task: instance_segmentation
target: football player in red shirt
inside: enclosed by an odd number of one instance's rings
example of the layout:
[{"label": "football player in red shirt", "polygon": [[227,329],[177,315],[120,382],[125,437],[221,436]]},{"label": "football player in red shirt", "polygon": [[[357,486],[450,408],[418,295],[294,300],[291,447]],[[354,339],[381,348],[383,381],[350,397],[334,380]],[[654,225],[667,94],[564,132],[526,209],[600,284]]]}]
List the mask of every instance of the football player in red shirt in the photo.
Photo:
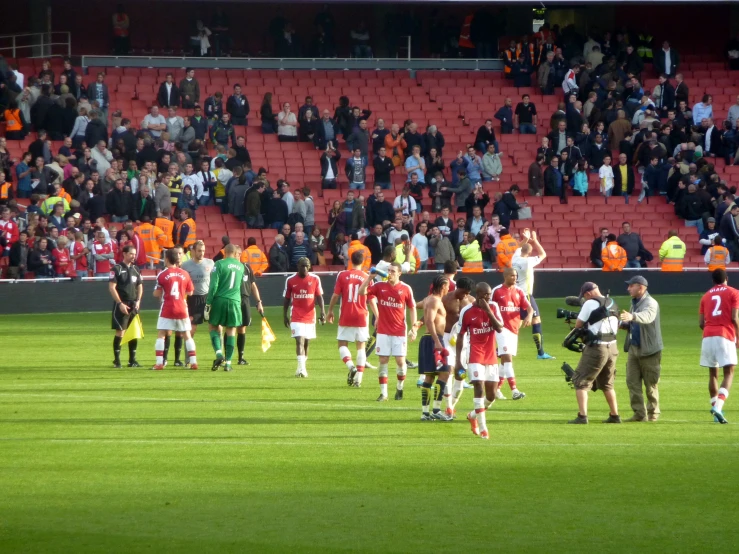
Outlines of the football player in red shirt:
[{"label": "football player in red shirt", "polygon": [[[374,278],[372,274],[368,275],[359,290],[359,295],[368,295],[371,299],[376,298],[378,313],[376,350],[380,361],[379,370],[379,380],[381,392],[377,402],[387,401],[388,364],[390,356],[395,357],[397,367],[396,374],[398,379],[396,389],[395,399],[400,401],[403,397],[403,388],[407,370],[406,364],[407,344],[406,332],[413,342],[416,337],[416,312],[412,289],[405,283],[400,282],[400,277],[402,270],[401,264],[393,262],[387,267],[387,281],[378,282],[370,285]],[[406,331],[406,308],[410,308],[410,331]]]},{"label": "football player in red shirt", "polygon": [[[518,275],[516,270],[510,267],[503,270],[504,283],[492,289],[492,300],[499,306],[504,325],[503,329],[496,334],[497,348],[502,363],[499,378],[499,387],[496,393],[496,398],[504,400],[505,398],[500,389],[507,378],[512,393],[512,398],[516,400],[525,398],[525,394],[517,389],[515,376],[513,367],[512,358],[517,355],[518,335],[520,327],[527,327],[531,325],[534,313],[524,291],[516,285]],[[521,319],[521,312],[526,312],[525,319]]]},{"label": "football player in red shirt", "polygon": [[[737,363],[737,354],[736,349],[739,344],[739,290],[729,287],[727,274],[724,269],[717,269],[712,272],[713,287],[701,298],[699,313],[699,324],[703,332],[700,365],[709,368],[709,391],[711,398],[711,412],[715,422],[724,424],[728,423],[723,414],[724,403],[729,394],[733,379],[734,369]],[[719,389],[718,385],[718,367],[723,367],[723,379]]]},{"label": "football player in red shirt", "polygon": [[[291,334],[296,341],[296,351],[298,367],[296,371],[296,377],[304,378],[308,376],[306,366],[309,348],[309,341],[316,338],[316,320],[315,309],[317,304],[320,308],[320,321],[322,325],[325,321],[325,315],[322,286],[318,276],[310,272],[311,265],[309,260],[304,257],[298,260],[297,265],[298,272],[287,279],[285,283],[283,313],[285,326],[291,328]],[[292,303],[292,310],[287,313]]]},{"label": "football player in red shirt", "polygon": [[183,336],[186,350],[190,365],[190,369],[197,370],[197,366],[195,341],[191,338],[191,325],[186,300],[187,296],[193,294],[194,287],[188,273],[178,267],[178,254],[174,249],[170,249],[165,252],[165,261],[166,269],[157,276],[156,285],[153,293],[156,298],[161,298],[162,302],[157,324],[158,336],[155,342],[156,364],[152,369],[161,371],[164,367],[164,360],[165,338],[171,335],[173,331]]},{"label": "football player in red shirt", "polygon": [[461,327],[456,342],[456,364],[455,373],[459,374],[463,368],[461,360],[465,334],[469,332],[469,350],[468,373],[474,389],[474,410],[467,415],[473,434],[489,440],[489,434],[487,429],[485,411],[495,401],[498,384],[498,367],[495,346],[496,334],[504,328],[501,314],[496,303],[490,301],[492,291],[487,283],[481,282],[476,285],[476,301],[464,307],[460,314]]},{"label": "football player in red shirt", "polygon": [[[359,289],[368,274],[361,270],[366,255],[361,250],[357,250],[352,253],[351,260],[351,269],[339,272],[327,314],[327,323],[333,323],[334,319],[333,311],[337,302],[341,300],[340,312],[337,337],[340,357],[349,370],[347,378],[347,385],[360,388],[366,361],[365,344],[369,340],[367,300],[365,295],[359,295]],[[348,342],[354,342],[357,350],[357,362],[355,366],[352,360],[351,353],[348,347]],[[370,304],[374,314],[376,310],[374,304]]]}]

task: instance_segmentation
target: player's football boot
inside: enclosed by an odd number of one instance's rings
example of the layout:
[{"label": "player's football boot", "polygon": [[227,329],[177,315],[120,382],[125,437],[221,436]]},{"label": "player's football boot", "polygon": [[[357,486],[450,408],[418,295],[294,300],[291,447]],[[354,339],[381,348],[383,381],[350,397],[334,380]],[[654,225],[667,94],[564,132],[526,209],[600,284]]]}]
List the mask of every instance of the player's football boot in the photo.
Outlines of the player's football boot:
[{"label": "player's football boot", "polygon": [[117,369],[120,369],[122,366],[120,362],[118,361],[114,361],[113,363],[113,367]]},{"label": "player's football boot", "polygon": [[526,394],[525,393],[518,390],[516,390],[512,392],[512,399],[515,400],[519,400],[525,398]]},{"label": "player's football boot", "polygon": [[231,363],[228,362],[224,364],[223,369],[224,371],[228,372],[232,371],[232,367]]},{"label": "player's football boot", "polygon": [[467,418],[471,426],[471,430],[474,435],[478,436],[481,434],[480,433],[476,416],[474,412],[470,412],[469,414],[468,412]]},{"label": "player's football boot", "polygon": [[347,385],[352,387],[354,383],[354,379],[357,373],[356,367],[352,367],[347,376]]},{"label": "player's football boot", "polygon": [[428,413],[423,413],[420,420],[423,421],[434,421],[434,418]]},{"label": "player's football boot", "polygon": [[718,410],[714,407],[712,407],[710,412],[714,417],[714,422],[720,423],[723,424],[727,424],[728,420],[723,415],[722,411]]},{"label": "player's football boot", "polygon": [[443,412],[439,411],[440,412],[432,412],[431,417],[435,420],[450,422],[454,419],[448,416]]},{"label": "player's football boot", "polygon": [[160,371],[164,369],[164,365],[162,364],[156,364],[158,365],[154,365],[151,369],[156,371]]},{"label": "player's football boot", "polygon": [[365,367],[371,369],[377,369],[377,366],[372,365],[369,361],[366,361],[365,363]]},{"label": "player's football boot", "polygon": [[297,369],[295,375],[298,378],[307,378],[308,376],[307,370],[303,369]]},{"label": "player's football boot", "polygon": [[376,401],[379,402],[385,402],[388,400],[388,396],[386,395],[381,394],[377,399]]},{"label": "player's football boot", "polygon": [[588,424],[588,417],[586,416],[582,416],[578,413],[577,417],[575,419],[568,421],[568,424]]},{"label": "player's football boot", "polygon": [[415,363],[410,361],[406,361],[407,368],[412,369],[417,369],[418,367],[419,366]]},{"label": "player's football boot", "polygon": [[445,412],[446,414],[447,415],[453,419],[455,418],[456,414],[456,410],[450,407],[447,407]]},{"label": "player's football boot", "polygon": [[417,388],[421,388],[424,382],[425,378],[422,376],[420,377],[419,377],[416,384],[417,384]]},{"label": "player's football boot", "polygon": [[238,365],[242,365],[247,366],[251,364],[246,360],[247,359],[242,358],[241,357],[238,361]]},{"label": "player's football boot", "polygon": [[622,421],[620,417],[620,415],[610,415],[609,413],[609,417],[607,419],[603,420],[603,423],[615,424],[619,424],[623,422]]},{"label": "player's football boot", "polygon": [[556,359],[556,357],[549,355],[551,354],[545,353],[541,355],[536,356],[538,357],[536,358],[540,360],[545,360]]},{"label": "player's football boot", "polygon": [[224,358],[220,357],[218,357],[213,361],[212,370],[213,371],[217,371],[221,366],[224,362]]},{"label": "player's football boot", "polygon": [[481,432],[480,435],[481,438],[486,440],[490,439],[488,430],[486,429]]},{"label": "player's football boot", "polygon": [[174,367],[184,367],[185,364],[182,361],[178,360],[174,362]]},{"label": "player's football boot", "polygon": [[196,370],[198,369],[198,365],[196,364],[189,364],[189,369],[192,370]]},{"label": "player's football boot", "polygon": [[499,400],[506,400],[506,397],[505,397],[500,389],[499,388],[496,392],[496,399]]},{"label": "player's football boot", "polygon": [[401,390],[396,390],[394,398],[396,400],[402,400],[403,398],[403,391]]}]

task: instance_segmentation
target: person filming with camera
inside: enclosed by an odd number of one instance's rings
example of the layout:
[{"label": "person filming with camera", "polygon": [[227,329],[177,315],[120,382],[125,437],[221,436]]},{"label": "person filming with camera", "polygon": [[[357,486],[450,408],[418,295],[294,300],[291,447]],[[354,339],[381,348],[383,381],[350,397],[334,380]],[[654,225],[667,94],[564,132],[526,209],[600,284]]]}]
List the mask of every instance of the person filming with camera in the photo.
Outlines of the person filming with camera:
[{"label": "person filming with camera", "polygon": [[619,326],[617,307],[611,299],[601,293],[597,285],[592,282],[586,282],[581,286],[579,298],[583,303],[577,318],[575,327],[564,343],[572,337],[580,338],[584,344],[581,357],[572,380],[576,393],[579,411],[577,417],[567,423],[574,424],[588,424],[588,391],[595,385],[602,390],[610,409],[609,417],[602,422],[607,423],[621,423],[617,404],[616,393],[613,387],[615,377],[616,363],[619,353],[616,339]]}]

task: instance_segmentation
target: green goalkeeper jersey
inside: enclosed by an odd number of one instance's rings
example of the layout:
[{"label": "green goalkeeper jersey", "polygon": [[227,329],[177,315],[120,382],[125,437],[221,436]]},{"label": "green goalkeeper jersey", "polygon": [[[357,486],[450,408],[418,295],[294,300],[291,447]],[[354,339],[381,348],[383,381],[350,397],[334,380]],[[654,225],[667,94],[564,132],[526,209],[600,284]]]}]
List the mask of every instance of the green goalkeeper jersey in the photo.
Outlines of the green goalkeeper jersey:
[{"label": "green goalkeeper jersey", "polygon": [[241,302],[241,286],[244,274],[244,266],[237,258],[225,258],[216,262],[211,272],[211,276],[208,294],[206,303],[211,304],[217,298],[233,301],[239,303]]}]

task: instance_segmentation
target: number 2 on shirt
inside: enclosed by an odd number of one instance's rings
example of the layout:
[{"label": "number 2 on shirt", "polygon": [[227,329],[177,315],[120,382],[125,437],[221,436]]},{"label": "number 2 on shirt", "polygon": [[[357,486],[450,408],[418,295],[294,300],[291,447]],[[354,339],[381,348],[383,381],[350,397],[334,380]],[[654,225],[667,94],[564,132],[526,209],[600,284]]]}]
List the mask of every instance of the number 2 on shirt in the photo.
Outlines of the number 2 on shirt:
[{"label": "number 2 on shirt", "polygon": [[722,313],[721,308],[720,310],[721,304],[721,297],[717,295],[714,295],[710,298],[715,302],[715,306],[714,309],[712,313],[712,316],[717,317],[715,316],[720,316]]}]

